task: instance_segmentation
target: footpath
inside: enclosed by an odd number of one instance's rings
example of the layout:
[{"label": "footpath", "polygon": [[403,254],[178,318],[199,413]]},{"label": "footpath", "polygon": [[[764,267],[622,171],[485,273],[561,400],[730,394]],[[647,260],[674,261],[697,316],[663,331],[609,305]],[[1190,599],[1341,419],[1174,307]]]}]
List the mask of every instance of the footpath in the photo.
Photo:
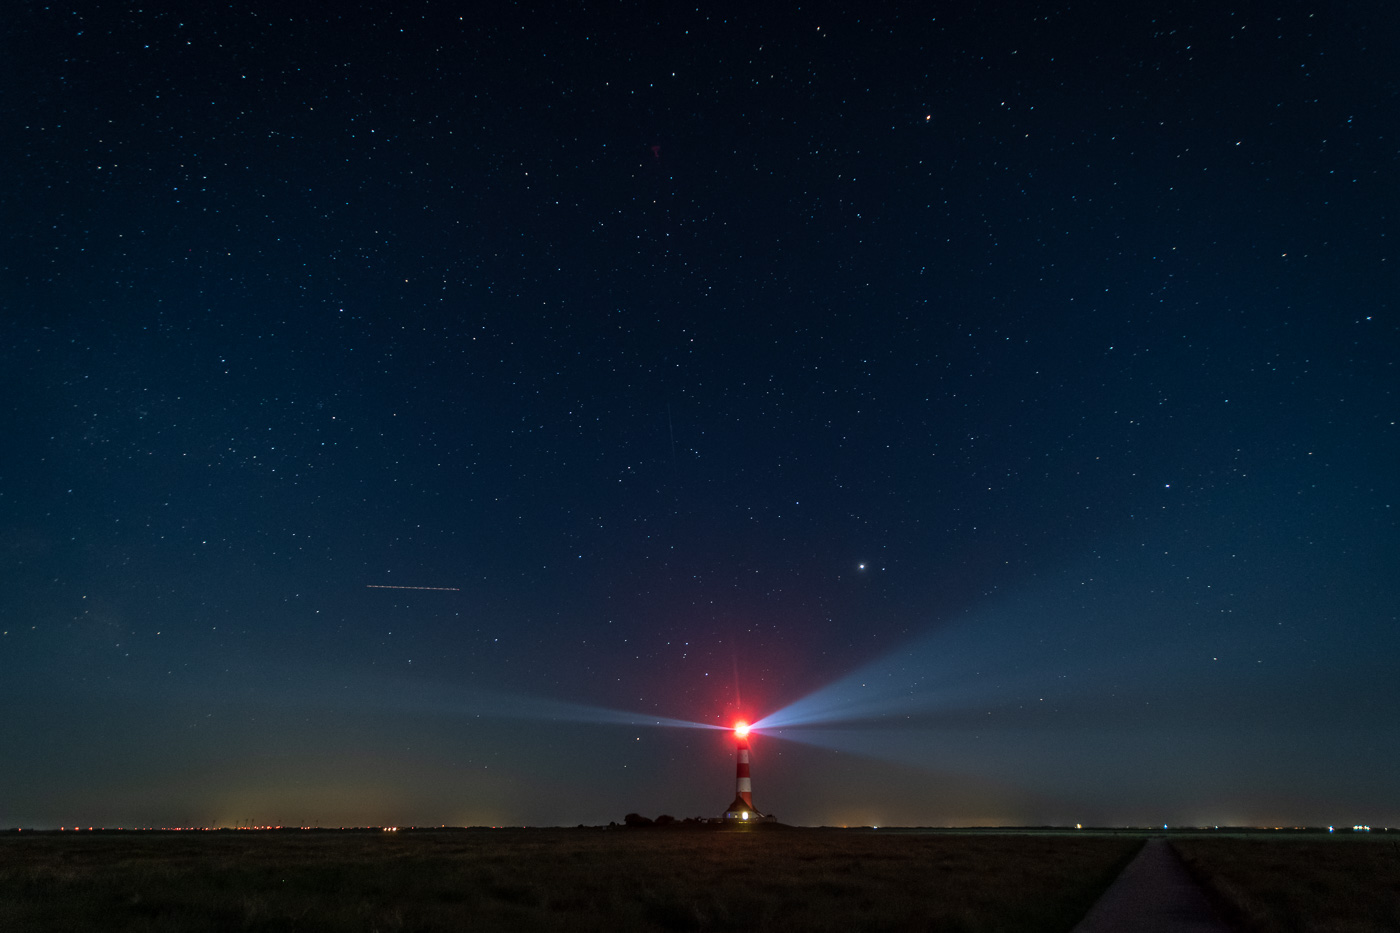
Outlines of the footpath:
[{"label": "footpath", "polygon": [[1163,838],[1148,839],[1141,852],[1124,870],[1074,929],[1073,933],[1230,933],[1231,929],[1186,870],[1179,857]]}]

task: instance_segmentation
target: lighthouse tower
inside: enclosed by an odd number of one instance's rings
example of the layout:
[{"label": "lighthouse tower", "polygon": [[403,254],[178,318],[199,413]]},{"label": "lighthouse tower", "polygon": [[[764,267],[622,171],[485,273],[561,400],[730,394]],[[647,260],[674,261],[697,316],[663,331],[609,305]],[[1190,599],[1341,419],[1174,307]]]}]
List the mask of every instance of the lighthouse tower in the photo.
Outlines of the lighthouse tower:
[{"label": "lighthouse tower", "polygon": [[753,821],[763,819],[762,814],[753,807],[750,768],[750,748],[748,739],[749,727],[747,723],[741,722],[736,725],[734,732],[737,744],[736,797],[724,814],[724,820]]}]

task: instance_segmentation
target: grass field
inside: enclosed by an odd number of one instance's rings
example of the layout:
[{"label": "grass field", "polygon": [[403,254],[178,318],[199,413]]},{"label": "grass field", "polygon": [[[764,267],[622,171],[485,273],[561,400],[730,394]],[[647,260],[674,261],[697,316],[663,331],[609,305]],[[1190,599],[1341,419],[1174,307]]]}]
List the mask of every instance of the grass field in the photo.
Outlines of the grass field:
[{"label": "grass field", "polygon": [[431,930],[837,930],[1067,931],[1077,922],[1141,845],[1141,837],[1070,835],[923,834],[800,829],[749,833],[578,829],[363,833],[194,833],[106,835],[13,834],[0,838],[0,929],[9,933],[38,930],[186,931],[221,930],[400,931]]},{"label": "grass field", "polygon": [[1196,877],[1212,890],[1235,923],[1251,933],[1368,933],[1375,931],[1400,931],[1400,845],[1392,838],[1347,835],[1343,837],[1251,838],[1178,838],[1172,842]]}]

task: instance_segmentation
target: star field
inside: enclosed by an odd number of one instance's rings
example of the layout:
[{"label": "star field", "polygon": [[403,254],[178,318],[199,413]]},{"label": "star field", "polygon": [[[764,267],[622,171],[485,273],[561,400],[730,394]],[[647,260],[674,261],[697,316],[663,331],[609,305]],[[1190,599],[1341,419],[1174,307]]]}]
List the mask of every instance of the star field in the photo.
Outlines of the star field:
[{"label": "star field", "polygon": [[727,802],[733,752],[722,733],[644,724],[759,722],[753,773],[759,802],[792,823],[1393,823],[1397,687],[1397,422],[1395,17],[1386,7],[1052,4],[656,8],[616,2],[553,10],[412,2],[313,10],[257,3],[181,12],[93,3],[26,7],[6,28],[4,251],[0,255],[0,540],[7,570],[0,593],[3,825],[604,823],[630,811],[710,816]]}]

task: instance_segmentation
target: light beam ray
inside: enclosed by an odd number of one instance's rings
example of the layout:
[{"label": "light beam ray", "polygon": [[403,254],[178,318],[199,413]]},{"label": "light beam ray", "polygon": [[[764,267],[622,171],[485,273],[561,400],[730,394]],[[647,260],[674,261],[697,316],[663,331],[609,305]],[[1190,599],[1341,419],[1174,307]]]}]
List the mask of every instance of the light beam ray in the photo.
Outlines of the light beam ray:
[{"label": "light beam ray", "polygon": [[379,683],[377,689],[359,692],[358,701],[380,707],[399,709],[410,712],[509,720],[625,726],[724,730],[728,727],[667,716],[630,711],[540,697],[477,689],[464,689],[445,684],[414,681],[386,680]]},{"label": "light beam ray", "polygon": [[1180,670],[1200,664],[1201,647],[1172,633],[1179,629],[1164,625],[1143,630],[1147,608],[1135,603],[1135,592],[1101,591],[1091,603],[1076,581],[1092,578],[1093,567],[1071,567],[1075,572],[996,599],[754,722],[754,728],[788,733],[808,727],[902,725],[948,722],[975,713],[1001,723],[1054,709],[1078,711],[1061,719],[1105,718],[1129,696],[1151,691],[1169,691]]},{"label": "light beam ray", "polygon": [[502,718],[509,718],[611,725],[724,730],[723,726],[696,722],[677,718],[617,710],[604,707],[533,697],[509,697],[498,695],[500,700],[506,701],[496,714]]}]

